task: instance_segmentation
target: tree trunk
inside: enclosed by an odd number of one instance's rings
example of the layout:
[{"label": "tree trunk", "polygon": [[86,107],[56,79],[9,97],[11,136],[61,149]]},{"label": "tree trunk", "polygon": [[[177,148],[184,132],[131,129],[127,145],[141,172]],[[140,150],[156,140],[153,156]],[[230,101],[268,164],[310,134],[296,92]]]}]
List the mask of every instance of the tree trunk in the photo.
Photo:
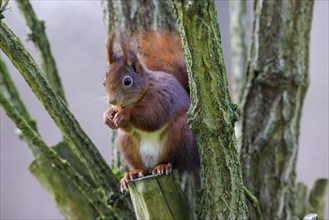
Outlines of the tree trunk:
[{"label": "tree trunk", "polygon": [[296,200],[296,185],[295,181],[296,175],[296,162],[298,147],[299,125],[303,101],[309,82],[308,67],[309,39],[311,26],[313,1],[300,1],[288,0],[270,1],[258,0],[255,4],[254,28],[249,66],[242,105],[242,153],[241,158],[244,171],[244,182],[253,194],[259,199],[263,213],[264,219],[290,219],[295,217],[294,209]]},{"label": "tree trunk", "polygon": [[173,5],[177,16],[184,47],[186,61],[190,80],[191,100],[191,104],[189,112],[189,120],[193,130],[195,131],[200,157],[201,165],[201,197],[198,209],[198,215],[200,219],[248,219],[248,213],[243,190],[243,185],[240,164],[235,146],[234,124],[237,118],[236,110],[236,106],[231,103],[223,57],[219,29],[214,1],[202,0],[195,1],[185,0],[186,1],[175,0]]},{"label": "tree trunk", "polygon": [[171,5],[171,1],[165,1],[143,0],[138,1],[134,0],[119,1],[117,0],[102,0],[104,19],[105,24],[107,33],[114,30],[118,30],[122,29],[133,32],[140,30],[149,31],[158,29],[171,31],[177,29],[176,18],[172,12]]},{"label": "tree trunk", "polygon": [[[240,106],[240,104],[246,79],[246,74],[248,55],[249,39],[248,37],[250,29],[250,20],[249,9],[247,0],[239,0],[235,1],[229,1],[230,11],[230,16],[231,48],[232,55],[231,60],[231,76],[232,81],[231,86],[232,90],[231,94],[232,100]],[[241,151],[242,125],[241,116],[235,125],[235,132],[237,140],[236,147],[239,155]]]},{"label": "tree trunk", "polygon": [[229,1],[230,17],[231,49],[232,54],[231,61],[231,67],[232,89],[232,98],[235,103],[240,103],[243,90],[243,86],[245,81],[247,60],[248,60],[248,55],[249,39],[248,39],[250,24],[250,20],[248,2],[247,0],[239,0],[235,1]]}]

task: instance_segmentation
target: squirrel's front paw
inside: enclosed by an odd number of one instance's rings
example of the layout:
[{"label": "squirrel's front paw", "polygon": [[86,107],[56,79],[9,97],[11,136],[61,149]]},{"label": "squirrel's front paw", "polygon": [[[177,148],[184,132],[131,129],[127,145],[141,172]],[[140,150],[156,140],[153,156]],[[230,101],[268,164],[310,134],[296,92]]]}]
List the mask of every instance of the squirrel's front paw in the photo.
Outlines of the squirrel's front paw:
[{"label": "squirrel's front paw", "polygon": [[114,123],[114,120],[113,120],[118,111],[117,107],[112,107],[108,109],[103,113],[103,120],[104,124],[108,125],[111,129],[116,129],[116,127]]},{"label": "squirrel's front paw", "polygon": [[114,117],[113,122],[116,128],[121,128],[126,126],[130,118],[128,111],[120,111],[116,113]]}]

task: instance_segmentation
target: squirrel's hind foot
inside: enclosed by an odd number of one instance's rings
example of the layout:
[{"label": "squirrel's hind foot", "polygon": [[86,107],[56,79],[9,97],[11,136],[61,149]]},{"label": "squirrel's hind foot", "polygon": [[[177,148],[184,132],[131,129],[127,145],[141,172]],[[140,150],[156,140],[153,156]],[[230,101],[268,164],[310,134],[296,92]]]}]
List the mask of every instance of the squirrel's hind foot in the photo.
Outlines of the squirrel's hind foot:
[{"label": "squirrel's hind foot", "polygon": [[167,163],[169,164],[159,164],[154,168],[153,168],[152,172],[153,176],[155,174],[168,174],[172,172],[172,163]]},{"label": "squirrel's hind foot", "polygon": [[147,170],[141,169],[135,169],[135,170],[128,172],[125,173],[123,178],[120,180],[120,184],[121,192],[125,192],[123,191],[128,190],[128,181],[138,178],[144,177],[145,174],[147,174]]}]

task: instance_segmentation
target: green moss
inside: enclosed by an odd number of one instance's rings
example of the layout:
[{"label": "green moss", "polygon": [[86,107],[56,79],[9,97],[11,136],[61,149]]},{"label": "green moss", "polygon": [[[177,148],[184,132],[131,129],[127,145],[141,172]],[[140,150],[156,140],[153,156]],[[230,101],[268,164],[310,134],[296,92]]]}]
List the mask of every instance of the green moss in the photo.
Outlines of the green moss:
[{"label": "green moss", "polygon": [[248,219],[248,213],[245,201],[245,197],[242,189],[243,185],[240,165],[235,147],[234,127],[233,126],[237,116],[235,111],[236,109],[232,104],[229,96],[228,87],[224,63],[220,41],[219,29],[217,21],[217,13],[213,1],[203,1],[173,1],[174,8],[177,16],[183,43],[188,71],[189,72],[191,95],[191,106],[189,110],[189,121],[196,135],[199,151],[201,163],[201,176],[203,189],[201,193],[201,197],[198,216],[202,219]]}]

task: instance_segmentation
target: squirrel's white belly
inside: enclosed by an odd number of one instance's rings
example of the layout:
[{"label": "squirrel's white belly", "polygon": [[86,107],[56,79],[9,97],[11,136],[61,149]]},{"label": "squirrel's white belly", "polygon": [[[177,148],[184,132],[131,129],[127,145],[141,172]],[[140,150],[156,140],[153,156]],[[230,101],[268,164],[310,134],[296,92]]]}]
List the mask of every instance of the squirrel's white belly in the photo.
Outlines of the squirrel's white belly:
[{"label": "squirrel's white belly", "polygon": [[140,138],[140,152],[141,158],[144,164],[147,169],[152,169],[159,163],[161,152],[161,147],[162,143],[161,139],[161,135],[164,129],[160,129],[157,131],[153,132],[149,132],[139,131],[141,130],[135,131],[139,134]]}]

